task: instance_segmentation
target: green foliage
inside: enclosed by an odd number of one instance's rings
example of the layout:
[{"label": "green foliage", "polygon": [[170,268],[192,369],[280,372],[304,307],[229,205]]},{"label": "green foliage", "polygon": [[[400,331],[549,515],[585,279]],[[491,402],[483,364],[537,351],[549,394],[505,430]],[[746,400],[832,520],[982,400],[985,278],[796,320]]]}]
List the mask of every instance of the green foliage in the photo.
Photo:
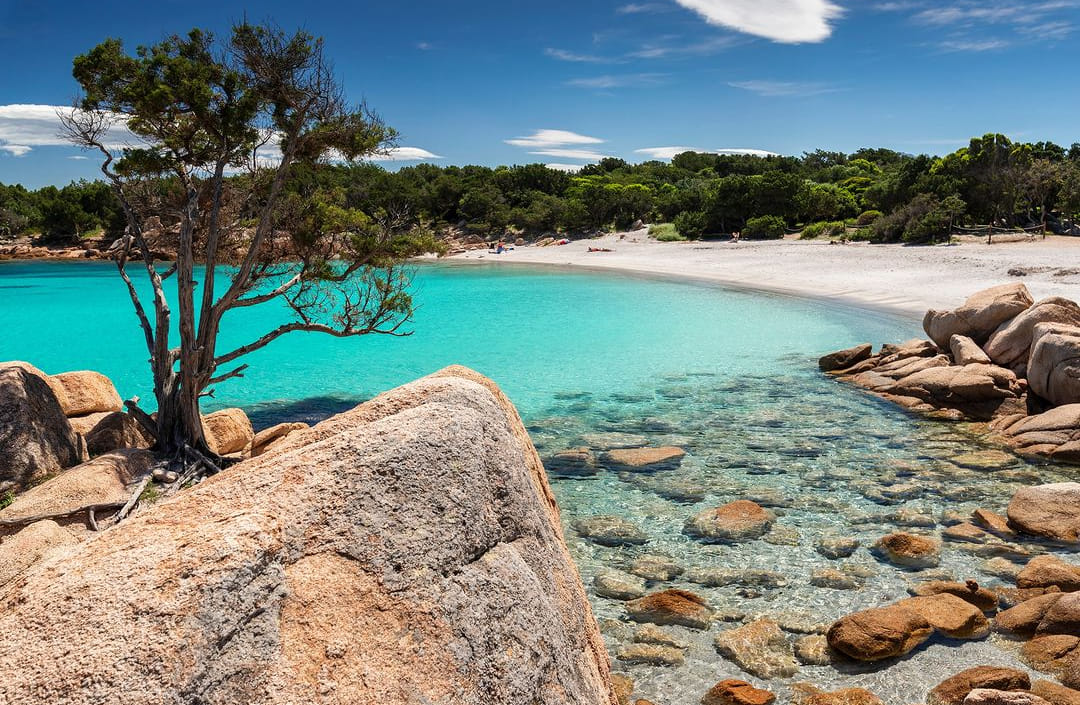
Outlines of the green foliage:
[{"label": "green foliage", "polygon": [[699,239],[705,234],[708,223],[708,217],[704,212],[696,211],[685,211],[676,216],[674,221],[674,225],[678,232],[686,238],[694,240]]},{"label": "green foliage", "polygon": [[671,223],[665,223],[663,224],[654,224],[649,227],[649,235],[661,242],[670,242],[685,241],[688,239],[680,233],[675,224]]},{"label": "green foliage", "polygon": [[869,210],[862,212],[856,219],[854,224],[858,227],[867,227],[873,224],[877,220],[882,217],[883,213],[877,210]]},{"label": "green foliage", "polygon": [[9,489],[0,496],[0,510],[4,509],[11,505],[15,500],[15,495],[14,491]]},{"label": "green foliage", "polygon": [[[788,226],[853,219],[855,227],[868,227],[881,218],[906,209],[922,194],[942,202],[956,194],[967,206],[960,219],[972,223],[1028,224],[1080,217],[1080,143],[1069,149],[1050,143],[1017,144],[1003,135],[989,134],[944,157],[912,156],[885,149],[861,149],[849,154],[819,150],[797,157],[725,155],[685,152],[668,163],[652,161],[636,165],[611,157],[572,175],[537,164],[498,167],[414,165],[390,172],[372,163],[297,165],[314,186],[336,192],[341,209],[361,211],[373,220],[381,213],[405,214],[416,224],[460,227],[485,236],[499,237],[511,230],[533,235],[556,232],[590,232],[627,228],[637,219],[674,223],[682,214],[683,234],[744,232],[751,216],[776,216]],[[157,106],[156,101],[181,97],[208,114],[172,137],[210,149],[218,125],[229,125],[258,108],[275,120],[288,122],[288,115],[274,112],[274,97],[244,89],[228,94],[239,78],[226,69],[201,66],[211,38],[199,31],[125,58],[120,44],[107,42],[78,60],[77,75],[101,76],[100,86],[87,93],[87,106]],[[110,193],[99,184],[82,182],[59,189],[50,187],[36,191],[0,185],[0,238],[37,230],[54,237],[72,237],[101,228],[114,235],[122,229],[121,215]],[[355,121],[341,120],[305,134],[308,151],[337,139],[348,149],[360,149],[394,133],[376,122],[365,128]],[[125,168],[149,171],[162,165],[161,154],[136,150],[125,155]],[[130,77],[159,77],[165,84],[161,95],[140,95]],[[899,214],[899,232],[888,220],[874,238],[902,242],[909,214]],[[229,44],[230,51],[257,56],[251,27]],[[252,135],[241,130],[235,153],[240,154]],[[288,50],[300,61],[308,50],[299,45]],[[915,227],[911,238],[935,237]]]},{"label": "green foliage", "polygon": [[785,233],[785,226],[784,219],[778,216],[772,215],[767,215],[748,219],[742,232],[744,237],[751,239],[782,239]]},{"label": "green foliage", "polygon": [[832,238],[844,235],[847,227],[845,221],[834,221],[830,222],[822,222],[814,223],[805,227],[800,235],[800,239],[813,239],[824,236]]}]

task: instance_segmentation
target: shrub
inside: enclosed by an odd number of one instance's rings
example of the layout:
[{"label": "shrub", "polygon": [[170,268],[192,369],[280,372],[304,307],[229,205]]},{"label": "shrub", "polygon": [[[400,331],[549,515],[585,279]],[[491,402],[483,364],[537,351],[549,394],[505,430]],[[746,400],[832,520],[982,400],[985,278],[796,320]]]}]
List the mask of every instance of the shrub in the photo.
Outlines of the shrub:
[{"label": "shrub", "polygon": [[860,214],[854,224],[859,227],[866,227],[871,225],[880,218],[882,217],[883,213],[877,210],[869,210]]},{"label": "shrub", "polygon": [[695,211],[684,211],[676,216],[674,220],[674,227],[683,237],[691,239],[700,239],[705,233],[707,227],[708,219],[707,215],[703,212]]},{"label": "shrub", "polygon": [[785,223],[783,217],[772,215],[767,215],[748,219],[743,230],[743,235],[748,238],[753,239],[782,239],[785,233]]},{"label": "shrub", "polygon": [[649,235],[657,240],[661,242],[667,242],[684,241],[687,239],[682,236],[674,224],[670,223],[650,225],[649,230]]},{"label": "shrub", "polygon": [[805,227],[800,235],[800,239],[813,239],[821,236],[832,237],[844,236],[846,229],[846,223],[842,221],[834,221],[832,222],[821,222],[812,224]]}]

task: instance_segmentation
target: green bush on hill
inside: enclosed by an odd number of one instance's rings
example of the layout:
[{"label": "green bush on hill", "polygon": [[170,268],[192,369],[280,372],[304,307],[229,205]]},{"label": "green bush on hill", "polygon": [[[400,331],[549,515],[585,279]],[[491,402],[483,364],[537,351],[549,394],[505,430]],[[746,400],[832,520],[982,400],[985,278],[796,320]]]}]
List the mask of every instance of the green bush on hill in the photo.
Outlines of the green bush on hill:
[{"label": "green bush on hill", "polygon": [[767,215],[748,219],[742,232],[744,237],[751,239],[782,239],[785,233],[785,223],[783,218],[773,215]]}]

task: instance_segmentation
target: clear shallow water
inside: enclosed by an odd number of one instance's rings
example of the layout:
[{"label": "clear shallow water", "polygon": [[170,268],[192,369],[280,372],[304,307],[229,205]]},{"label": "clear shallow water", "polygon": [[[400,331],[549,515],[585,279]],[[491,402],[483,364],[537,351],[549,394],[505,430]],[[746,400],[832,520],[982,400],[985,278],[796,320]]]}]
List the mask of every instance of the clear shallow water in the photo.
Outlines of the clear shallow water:
[{"label": "clear shallow water", "polygon": [[[602,469],[588,479],[553,478],[568,538],[613,655],[633,634],[620,602],[593,595],[592,578],[600,571],[625,568],[642,553],[663,553],[688,569],[765,569],[783,573],[787,584],[778,588],[705,587],[677,579],[648,588],[685,587],[705,596],[717,608],[778,617],[785,626],[830,621],[847,612],[900,599],[911,581],[928,578],[879,562],[867,549],[878,537],[914,520],[918,531],[938,534],[943,510],[968,512],[978,505],[1000,510],[1019,484],[1062,478],[1063,472],[1007,459],[978,470],[951,461],[978,446],[961,428],[917,421],[888,405],[825,378],[815,368],[819,354],[862,342],[900,341],[920,333],[914,321],[811,302],[697,285],[601,275],[475,266],[431,265],[417,271],[415,335],[402,339],[370,336],[346,340],[303,334],[288,336],[252,356],[248,377],[221,385],[208,408],[239,405],[251,411],[258,427],[293,418],[314,420],[451,363],[465,364],[494,378],[517,404],[543,457],[580,445],[599,447],[618,433],[638,436],[637,443],[681,445],[689,453],[679,469],[650,474],[622,474]],[[125,293],[111,265],[96,263],[3,263],[0,271],[0,359],[26,359],[50,373],[94,368],[113,378],[122,395],[151,399],[144,345]],[[901,662],[866,670],[805,666],[795,678],[828,687],[866,686],[894,705],[920,701],[928,688],[960,669],[985,663],[1016,665],[1014,653],[995,643],[938,641]],[[731,676],[762,684],[719,656],[711,645],[722,624],[706,632],[667,628],[691,645],[680,668],[621,665],[638,682],[638,695],[667,705],[691,705],[716,681]],[[775,508],[789,546],[759,540],[730,546],[703,545],[681,534],[684,520],[703,509],[744,497]],[[609,549],[578,537],[573,520],[598,515],[621,515],[649,537],[645,546]],[[280,310],[259,306],[234,315],[223,347],[248,341],[282,319]],[[940,573],[992,583],[980,555],[946,542]],[[864,574],[864,588],[836,591],[809,585],[810,572],[827,566]],[[864,545],[849,560],[829,561],[814,550],[823,535],[856,537]],[[785,680],[767,684],[782,695]]]}]

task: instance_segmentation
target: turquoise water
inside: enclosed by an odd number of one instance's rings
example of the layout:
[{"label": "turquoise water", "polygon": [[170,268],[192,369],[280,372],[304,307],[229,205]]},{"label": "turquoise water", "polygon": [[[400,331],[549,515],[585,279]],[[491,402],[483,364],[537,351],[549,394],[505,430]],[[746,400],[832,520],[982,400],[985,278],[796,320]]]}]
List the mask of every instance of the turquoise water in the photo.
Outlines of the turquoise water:
[{"label": "turquoise water", "polygon": [[[299,333],[282,338],[244,360],[252,365],[245,378],[220,385],[208,409],[237,405],[287,411],[286,406],[305,400],[354,402],[454,363],[467,365],[495,379],[528,416],[540,413],[557,392],[618,393],[671,373],[700,372],[731,378],[780,370],[783,355],[805,356],[863,340],[894,340],[911,336],[915,329],[909,322],[788,299],[745,294],[714,288],[611,276],[473,266],[419,266],[415,282],[416,313],[410,338],[374,336],[346,339]],[[146,349],[126,292],[111,263],[0,263],[0,348],[0,359],[26,359],[49,373],[94,368],[114,380],[121,394],[152,402]],[[270,304],[228,313],[219,351],[251,340],[285,319],[283,310]]]},{"label": "turquoise water", "polygon": [[[912,582],[941,577],[1000,583],[984,546],[945,543],[940,567],[920,573],[899,570],[867,550],[879,536],[899,529],[940,535],[951,512],[966,514],[979,505],[1000,511],[1020,484],[1062,479],[1063,473],[1007,457],[964,458],[981,447],[969,428],[921,421],[818,373],[818,355],[857,343],[899,341],[920,334],[916,321],[807,301],[706,286],[617,276],[486,266],[424,265],[417,270],[414,334],[407,338],[368,337],[342,340],[307,334],[285,337],[251,357],[248,377],[221,385],[208,407],[243,405],[260,426],[295,418],[312,421],[449,364],[462,363],[493,377],[517,404],[545,461],[564,449],[590,446],[598,456],[606,446],[675,444],[689,451],[680,468],[653,473],[619,473],[600,467],[588,478],[553,476],[552,483],[562,509],[565,532],[614,658],[633,636],[621,602],[594,594],[593,577],[612,570],[624,574],[641,554],[663,554],[687,570],[681,577],[648,583],[648,590],[679,587],[696,591],[721,610],[776,617],[795,640],[800,632],[849,612],[903,598]],[[151,399],[145,350],[123,287],[110,265],[95,263],[2,263],[0,272],[0,359],[26,359],[50,373],[90,367],[111,376],[122,394]],[[993,641],[963,643],[938,639],[906,660],[865,669],[804,666],[796,677],[828,688],[866,686],[893,705],[920,701],[928,689],[962,668],[989,663],[1018,666],[1013,646]],[[763,683],[716,654],[711,641],[728,623],[704,632],[668,627],[689,645],[683,667],[614,664],[637,681],[639,696],[670,705],[692,705],[719,679],[741,678],[783,693],[784,680]],[[704,545],[682,534],[683,521],[703,509],[740,498],[753,499],[777,512],[779,529],[765,539],[734,545]],[[608,548],[581,537],[573,526],[578,519],[611,515],[631,521],[647,541],[642,545]],[[234,315],[223,347],[245,342],[282,320],[280,310],[263,306]],[[744,575],[740,584],[712,587],[690,581],[692,570],[775,570],[783,584],[759,584]],[[823,536],[855,537],[862,545],[849,559],[829,560],[814,549]],[[812,571],[837,568],[860,580],[858,589],[834,590],[810,584]]]}]

